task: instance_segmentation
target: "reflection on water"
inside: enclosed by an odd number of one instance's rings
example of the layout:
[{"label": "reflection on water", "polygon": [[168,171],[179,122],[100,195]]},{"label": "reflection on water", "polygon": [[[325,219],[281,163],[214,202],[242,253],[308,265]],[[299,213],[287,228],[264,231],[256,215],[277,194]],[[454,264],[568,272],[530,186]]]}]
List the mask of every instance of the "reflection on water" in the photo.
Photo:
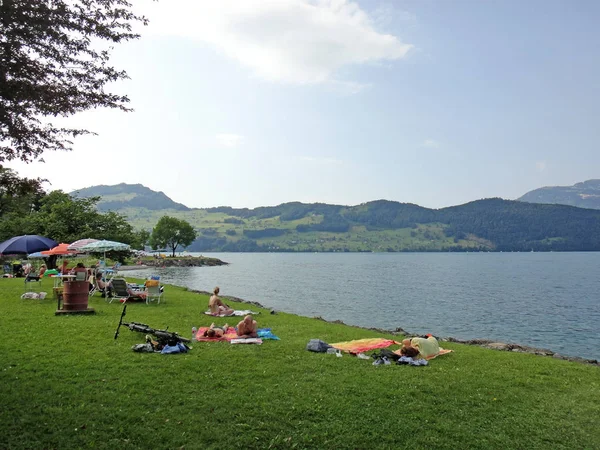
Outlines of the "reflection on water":
[{"label": "reflection on water", "polygon": [[[310,317],[319,316],[329,320],[339,319],[349,324],[390,329],[401,328],[417,333],[426,333],[463,339],[484,338],[550,349],[568,355],[600,359],[600,339],[597,326],[600,320],[599,281],[600,253],[553,253],[298,253],[215,253],[209,255],[231,263],[227,266],[192,268],[175,268],[153,269],[153,273],[161,274],[163,282],[209,291],[216,285],[220,286],[222,294],[259,302],[265,306]],[[149,275],[147,270],[127,274],[142,277]]]}]

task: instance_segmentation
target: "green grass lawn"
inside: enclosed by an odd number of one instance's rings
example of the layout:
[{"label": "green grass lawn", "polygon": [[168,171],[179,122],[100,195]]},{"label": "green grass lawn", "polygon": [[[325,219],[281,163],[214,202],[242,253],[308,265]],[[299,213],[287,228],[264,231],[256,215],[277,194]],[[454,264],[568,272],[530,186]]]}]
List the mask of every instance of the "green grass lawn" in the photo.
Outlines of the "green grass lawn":
[{"label": "green grass lawn", "polygon": [[[226,342],[194,343],[190,353],[174,355],[132,353],[131,346],[144,341],[144,335],[122,328],[118,341],[113,338],[123,305],[94,296],[89,303],[98,313],[92,316],[55,316],[56,302],[50,295],[44,300],[22,300],[23,279],[0,279],[0,409],[0,448],[204,449],[209,448],[521,448],[600,448],[600,374],[599,367],[532,355],[504,352],[451,343],[441,344],[455,352],[433,359],[427,367],[397,366],[372,367],[371,362],[352,357],[310,353],[304,348],[311,337],[333,342],[369,337],[391,337],[377,332],[283,313],[273,315],[249,305],[235,305],[240,309],[257,309],[259,326],[272,328],[282,341],[265,341],[263,345],[232,345]],[[129,304],[125,319],[175,331],[189,338],[192,326],[209,326],[211,318],[203,314],[207,307],[207,297],[168,285],[161,305]],[[51,281],[45,279],[43,289],[51,292]],[[218,325],[227,320],[217,318]]]}]

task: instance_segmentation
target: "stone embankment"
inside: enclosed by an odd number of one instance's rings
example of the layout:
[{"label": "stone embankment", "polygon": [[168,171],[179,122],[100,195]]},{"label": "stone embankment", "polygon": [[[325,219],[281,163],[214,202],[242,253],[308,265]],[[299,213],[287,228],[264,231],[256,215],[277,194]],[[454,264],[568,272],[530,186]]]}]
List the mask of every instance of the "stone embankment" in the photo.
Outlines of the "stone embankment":
[{"label": "stone embankment", "polygon": [[145,259],[141,261],[142,265],[153,267],[192,267],[215,266],[227,265],[228,263],[216,258],[202,257],[163,258],[149,259]]},{"label": "stone embankment", "polygon": [[[595,359],[588,359],[579,357],[565,356],[547,349],[536,348],[517,344],[503,343],[491,340],[478,339],[466,340],[461,340],[451,337],[436,337],[439,342],[451,342],[469,345],[475,345],[494,350],[527,353],[543,356],[549,356],[558,359],[600,366],[600,362]],[[338,320],[328,321],[319,316],[313,318],[332,323],[342,324],[358,328],[367,329],[384,333],[391,333],[392,335],[411,336],[419,335],[418,334],[410,333],[400,328],[396,328],[396,330],[388,330],[377,328],[369,328],[345,324],[343,321]]]},{"label": "stone embankment", "polygon": [[[542,349],[515,344],[503,343],[495,341],[479,339],[465,340],[461,340],[451,337],[436,337],[439,342],[451,342],[469,345],[475,345],[494,350],[527,353],[543,356],[549,356],[558,359],[600,366],[600,362],[595,359],[589,359],[578,357],[565,356],[547,349]],[[340,324],[362,329],[366,329],[388,334],[404,336],[414,336],[418,334],[410,333],[399,327],[394,330],[390,330],[371,327],[364,327],[353,325],[349,325],[340,320],[327,320],[319,316],[312,318],[330,323]],[[258,302],[245,300],[237,297],[229,296],[223,296],[222,299],[237,302],[241,302],[254,305],[261,308],[266,308]],[[196,293],[210,296],[212,293],[206,291],[196,290],[190,290]],[[271,310],[271,314],[275,314],[276,310]]]}]

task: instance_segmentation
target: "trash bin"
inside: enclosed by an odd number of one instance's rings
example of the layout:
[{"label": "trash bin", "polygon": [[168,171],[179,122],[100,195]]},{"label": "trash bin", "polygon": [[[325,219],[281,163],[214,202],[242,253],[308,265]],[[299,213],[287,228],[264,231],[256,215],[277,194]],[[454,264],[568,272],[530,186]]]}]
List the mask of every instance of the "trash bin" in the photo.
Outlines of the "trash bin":
[{"label": "trash bin", "polygon": [[63,310],[72,311],[82,311],[88,309],[88,301],[89,285],[88,281],[64,281],[63,302]]}]

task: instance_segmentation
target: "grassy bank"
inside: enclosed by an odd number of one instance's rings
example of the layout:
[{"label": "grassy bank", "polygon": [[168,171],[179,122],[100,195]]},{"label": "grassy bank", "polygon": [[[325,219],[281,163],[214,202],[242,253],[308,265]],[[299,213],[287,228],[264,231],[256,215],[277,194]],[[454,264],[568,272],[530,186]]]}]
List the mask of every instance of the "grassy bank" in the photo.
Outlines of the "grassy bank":
[{"label": "grassy bank", "polygon": [[[141,354],[131,352],[132,345],[143,341],[143,335],[122,328],[119,340],[112,339],[123,306],[96,296],[89,301],[98,314],[91,316],[55,316],[56,303],[50,296],[45,300],[21,300],[23,279],[0,279],[0,362],[0,406],[0,448],[306,448],[600,448],[600,373],[597,367],[526,354],[494,351],[460,344],[443,343],[455,352],[435,359],[426,367],[396,366],[373,367],[369,360],[306,352],[305,347],[310,337],[332,342],[369,337],[390,337],[380,333],[282,313],[271,315],[265,309],[256,317],[261,327],[271,327],[282,341],[267,341],[261,346],[195,342],[191,353],[179,355]],[[207,308],[207,297],[168,285],[161,305],[130,304],[125,319],[190,335],[191,326],[210,325],[211,318],[202,314]],[[51,282],[45,279],[43,289],[51,292]]]}]

